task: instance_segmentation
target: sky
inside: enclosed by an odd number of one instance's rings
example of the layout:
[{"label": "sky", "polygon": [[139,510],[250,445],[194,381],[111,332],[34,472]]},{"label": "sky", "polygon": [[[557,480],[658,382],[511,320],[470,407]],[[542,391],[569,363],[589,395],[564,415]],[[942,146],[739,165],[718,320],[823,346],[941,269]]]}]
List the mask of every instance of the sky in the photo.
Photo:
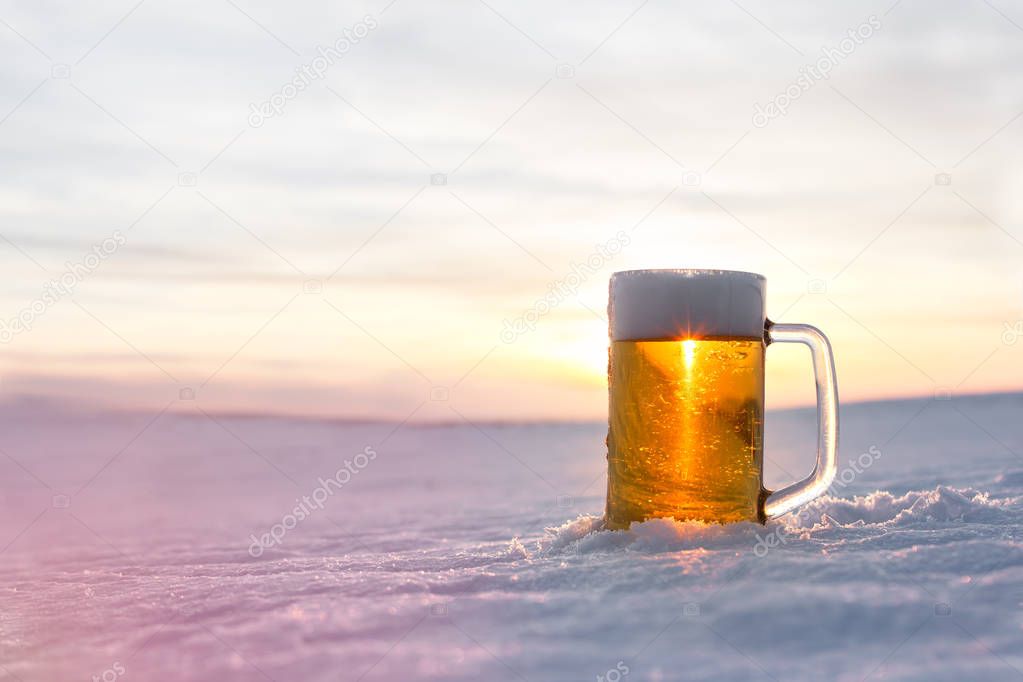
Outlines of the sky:
[{"label": "sky", "polygon": [[[0,1],[0,252],[0,399],[111,407],[425,421],[602,419],[606,414],[607,280],[617,270],[665,267],[734,268],[766,275],[770,319],[815,324],[832,339],[843,401],[1023,389],[1023,216],[1023,160],[1023,3],[1017,1],[816,3],[549,3],[500,0],[305,2],[239,0],[16,3]],[[811,405],[814,394],[809,356],[799,347],[768,349],[768,407]]]}]

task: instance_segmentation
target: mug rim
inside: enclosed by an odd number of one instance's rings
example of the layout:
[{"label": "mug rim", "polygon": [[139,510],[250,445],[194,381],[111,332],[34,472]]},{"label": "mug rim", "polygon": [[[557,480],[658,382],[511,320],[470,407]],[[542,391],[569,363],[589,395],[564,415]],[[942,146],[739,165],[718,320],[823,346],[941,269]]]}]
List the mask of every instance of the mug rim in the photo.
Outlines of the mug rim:
[{"label": "mug rim", "polygon": [[746,271],[715,269],[687,268],[671,268],[655,269],[636,269],[612,272],[612,278],[657,274],[675,274],[688,278],[703,277],[736,276],[751,278],[761,281],[766,281],[766,277],[760,274]]}]

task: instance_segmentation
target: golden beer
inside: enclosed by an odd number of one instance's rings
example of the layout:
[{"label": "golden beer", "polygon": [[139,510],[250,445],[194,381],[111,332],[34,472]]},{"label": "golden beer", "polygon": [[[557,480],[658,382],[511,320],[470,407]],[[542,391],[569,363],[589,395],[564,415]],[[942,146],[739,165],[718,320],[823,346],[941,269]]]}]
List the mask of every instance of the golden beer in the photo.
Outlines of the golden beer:
[{"label": "golden beer", "polygon": [[[787,513],[826,492],[837,471],[838,405],[834,361],[829,341],[819,329],[805,324],[777,324],[766,318],[766,279],[758,274],[738,271],[685,269],[621,271],[613,274],[609,283],[609,427],[607,441],[608,479],[605,526],[613,530],[627,529],[631,523],[656,518],[724,523],[750,521],[763,523]],[[780,342],[805,344],[811,351],[817,395],[817,461],[810,475],[773,492],[762,485],[763,457],[765,352],[768,345]]]},{"label": "golden beer", "polygon": [[763,338],[726,337],[679,340],[632,340],[611,342],[609,369],[610,405],[608,444],[609,471],[606,522],[608,529],[627,528],[632,521],[663,517],[716,522],[763,521],[762,442],[764,407],[764,362],[765,346]]}]

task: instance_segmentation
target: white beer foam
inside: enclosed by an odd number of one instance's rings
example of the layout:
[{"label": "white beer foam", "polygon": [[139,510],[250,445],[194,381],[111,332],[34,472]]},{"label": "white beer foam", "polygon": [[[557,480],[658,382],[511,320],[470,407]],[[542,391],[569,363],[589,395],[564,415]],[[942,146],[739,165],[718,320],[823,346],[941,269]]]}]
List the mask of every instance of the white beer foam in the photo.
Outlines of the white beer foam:
[{"label": "white beer foam", "polygon": [[671,339],[712,336],[762,337],[764,330],[766,281],[763,276],[745,272],[720,270],[667,269],[663,270],[636,270],[617,272],[612,275],[609,286],[609,331],[611,340]]}]

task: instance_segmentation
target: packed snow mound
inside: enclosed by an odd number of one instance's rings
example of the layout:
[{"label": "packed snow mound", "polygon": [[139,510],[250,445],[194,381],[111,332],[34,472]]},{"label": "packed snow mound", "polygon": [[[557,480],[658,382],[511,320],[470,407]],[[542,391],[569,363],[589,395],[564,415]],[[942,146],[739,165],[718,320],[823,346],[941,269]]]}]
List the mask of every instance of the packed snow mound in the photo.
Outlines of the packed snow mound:
[{"label": "packed snow mound", "polygon": [[726,525],[693,521],[680,522],[670,518],[649,520],[641,523],[633,523],[628,530],[613,531],[605,529],[602,516],[582,515],[559,526],[546,528],[544,536],[537,541],[538,555],[558,554],[563,552],[596,553],[626,549],[651,553],[709,548],[748,547],[758,531],[762,531],[764,527],[754,523],[739,523]]},{"label": "packed snow mound", "polygon": [[876,491],[867,495],[850,498],[821,497],[782,519],[786,526],[800,528],[811,528],[821,525],[875,525],[885,527],[896,527],[927,523],[944,523],[964,521],[985,523],[1003,521],[1010,508],[1017,503],[1016,499],[992,500],[987,493],[970,488],[954,488],[939,485],[932,490],[911,491],[898,496],[886,491]]},{"label": "packed snow mound", "polygon": [[[1019,498],[991,499],[987,493],[970,488],[937,487],[932,490],[911,491],[901,495],[880,491],[852,498],[822,497],[783,517],[778,522],[786,530],[805,531],[846,526],[885,529],[926,524],[944,524],[956,522],[1003,523],[1019,503]],[[547,528],[535,547],[538,555],[551,555],[565,552],[586,553],[612,551],[624,548],[636,551],[657,552],[709,548],[747,547],[766,531],[763,526],[751,522],[724,525],[694,521],[677,521],[670,518],[635,523],[626,531],[605,530],[602,517],[594,515],[581,515],[561,525]],[[770,531],[776,523],[768,523],[766,530]]]}]

